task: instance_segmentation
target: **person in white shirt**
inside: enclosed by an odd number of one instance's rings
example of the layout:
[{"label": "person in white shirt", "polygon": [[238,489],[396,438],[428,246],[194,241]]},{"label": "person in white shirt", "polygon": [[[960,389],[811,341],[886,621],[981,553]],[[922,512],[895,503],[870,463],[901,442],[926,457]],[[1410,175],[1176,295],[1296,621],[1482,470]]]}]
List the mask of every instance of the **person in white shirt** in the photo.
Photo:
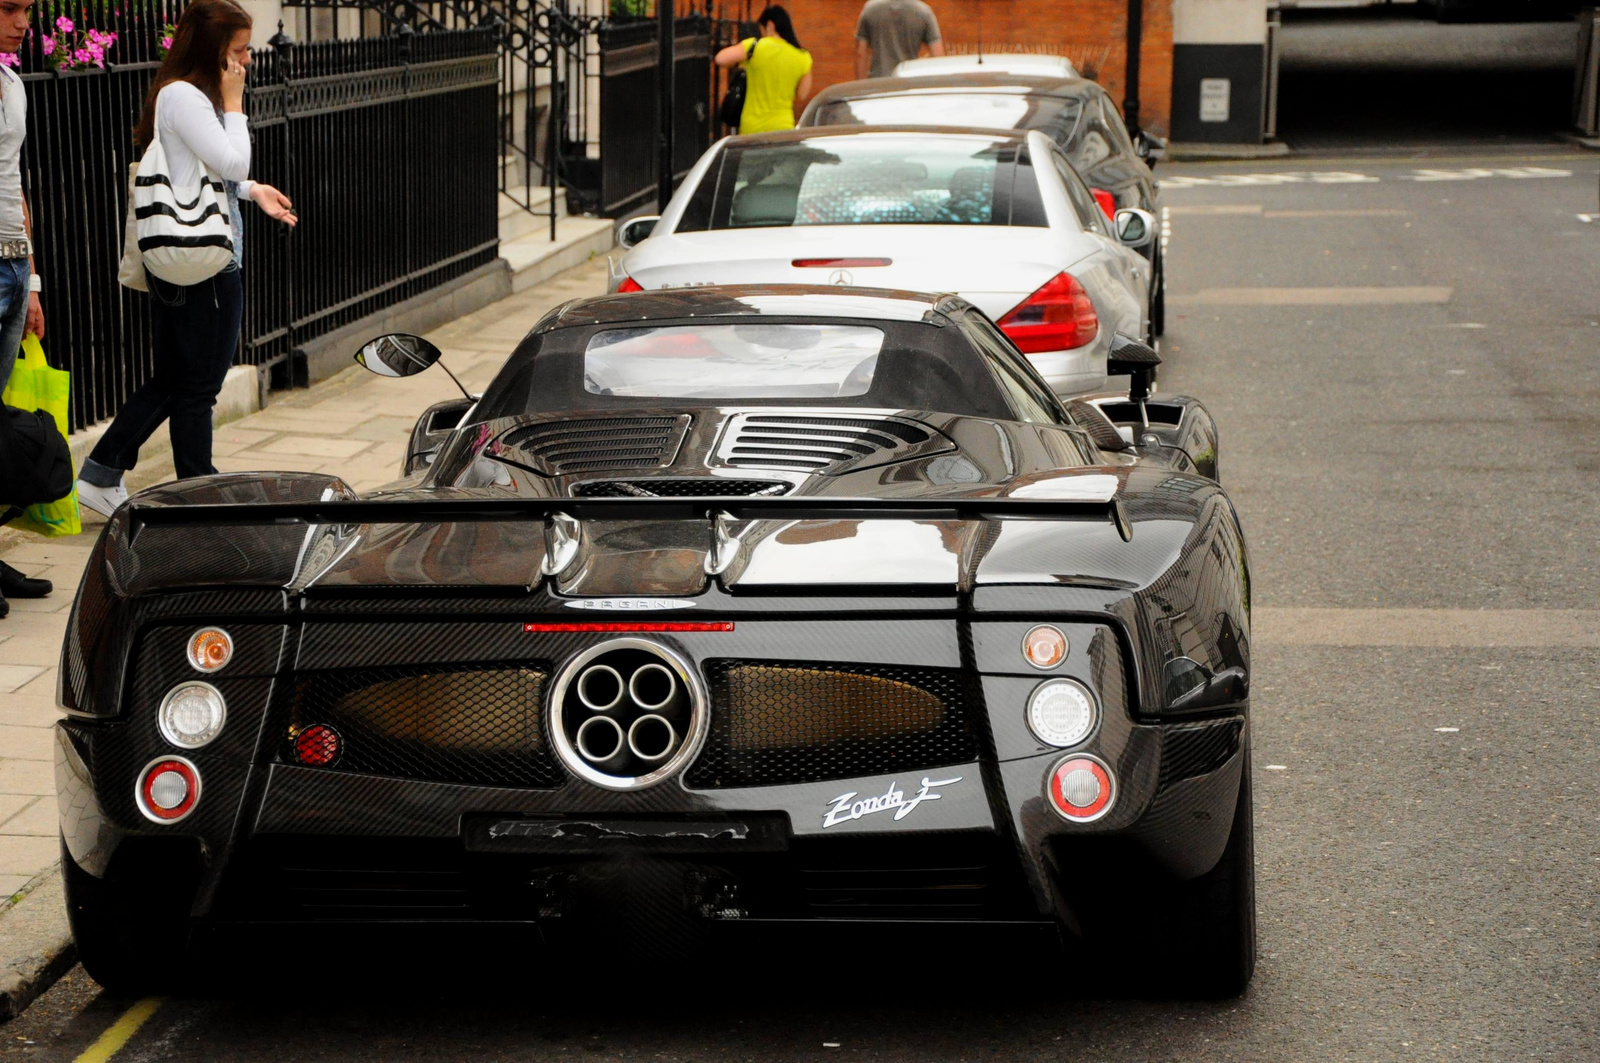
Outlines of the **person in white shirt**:
[{"label": "person in white shirt", "polygon": [[207,280],[184,288],[145,273],[153,300],[154,374],[129,397],[82,467],[78,484],[79,503],[108,516],[129,497],[121,479],[135,465],[141,445],[168,419],[177,478],[212,474],[212,410],[237,348],[243,308],[240,269],[243,241],[240,201],[253,201],[266,215],[292,227],[297,221],[289,198],[274,187],[247,179],[252,149],[242,105],[246,69],[250,63],[251,18],[235,0],[192,0],[178,22],[171,47],[155,77],[134,137],[136,149],[143,154],[158,128],[174,188],[195,186],[201,161],[226,182],[235,248],[234,264]]}]

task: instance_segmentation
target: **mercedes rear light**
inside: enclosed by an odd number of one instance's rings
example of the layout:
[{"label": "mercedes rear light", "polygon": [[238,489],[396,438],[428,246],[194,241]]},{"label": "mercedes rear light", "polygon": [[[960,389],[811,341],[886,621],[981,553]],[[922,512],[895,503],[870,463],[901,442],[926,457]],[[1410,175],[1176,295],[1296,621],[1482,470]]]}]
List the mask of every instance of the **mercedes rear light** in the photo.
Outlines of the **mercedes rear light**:
[{"label": "mercedes rear light", "polygon": [[1101,189],[1092,189],[1093,196],[1096,201],[1108,219],[1114,220],[1117,205],[1115,198],[1111,192]]},{"label": "mercedes rear light", "polygon": [[616,289],[616,293],[628,293],[639,292],[644,290],[640,284],[630,277],[625,276]]},{"label": "mercedes rear light", "polygon": [[1098,318],[1092,302],[1082,285],[1068,273],[1062,271],[998,321],[999,327],[1023,353],[1036,353],[1071,349],[1083,346],[1093,341],[1099,330]]}]

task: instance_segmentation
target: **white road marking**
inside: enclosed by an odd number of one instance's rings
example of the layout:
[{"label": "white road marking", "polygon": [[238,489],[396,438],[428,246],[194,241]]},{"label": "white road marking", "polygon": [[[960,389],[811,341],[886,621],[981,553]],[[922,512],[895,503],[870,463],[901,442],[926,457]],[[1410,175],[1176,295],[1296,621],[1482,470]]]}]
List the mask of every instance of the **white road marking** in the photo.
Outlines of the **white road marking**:
[{"label": "white road marking", "polygon": [[1177,306],[1245,306],[1442,304],[1449,302],[1453,289],[1447,286],[1414,286],[1374,287],[1349,286],[1345,287],[1262,287],[1206,288],[1193,293],[1168,296],[1169,302]]},{"label": "white road marking", "polygon": [[1512,179],[1560,178],[1572,176],[1572,171],[1563,169],[1527,166],[1529,167],[1444,169],[1420,169],[1409,175],[1403,175],[1397,179],[1422,182],[1475,180],[1498,177]]},{"label": "white road marking", "polygon": [[[1379,183],[1385,179],[1381,176],[1348,171],[1286,171],[1270,173],[1162,176],[1159,183],[1163,189],[1179,189],[1195,187],[1241,187],[1304,184],[1360,184]],[[1553,167],[1520,166],[1516,167],[1419,168],[1408,174],[1399,174],[1390,179],[1417,182],[1468,181],[1497,178],[1518,180],[1529,179],[1567,178],[1573,176],[1572,170]]]},{"label": "white road marking", "polygon": [[1253,633],[1265,645],[1388,646],[1429,647],[1551,647],[1600,648],[1600,610],[1518,609],[1365,609],[1265,607],[1252,610]]}]

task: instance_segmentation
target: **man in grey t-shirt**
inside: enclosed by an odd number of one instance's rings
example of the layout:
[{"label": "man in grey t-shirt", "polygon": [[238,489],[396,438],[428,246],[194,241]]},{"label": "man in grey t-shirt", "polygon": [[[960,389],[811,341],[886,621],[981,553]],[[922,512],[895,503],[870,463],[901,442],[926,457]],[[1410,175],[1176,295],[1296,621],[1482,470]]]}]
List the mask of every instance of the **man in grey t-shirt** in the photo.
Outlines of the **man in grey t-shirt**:
[{"label": "man in grey t-shirt", "polygon": [[943,56],[944,48],[937,20],[931,8],[922,0],[866,0],[857,25],[855,73],[857,78],[889,76],[900,62],[918,57],[922,45],[927,44],[931,56]]}]

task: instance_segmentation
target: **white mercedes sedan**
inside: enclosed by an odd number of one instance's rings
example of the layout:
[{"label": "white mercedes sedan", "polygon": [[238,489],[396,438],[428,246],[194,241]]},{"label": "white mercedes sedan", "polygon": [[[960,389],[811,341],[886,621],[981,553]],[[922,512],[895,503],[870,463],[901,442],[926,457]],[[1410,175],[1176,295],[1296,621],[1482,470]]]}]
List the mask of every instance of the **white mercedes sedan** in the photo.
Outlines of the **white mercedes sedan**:
[{"label": "white mercedes sedan", "polygon": [[727,138],[712,146],[689,173],[661,216],[632,218],[618,225],[618,242],[627,252],[612,264],[611,289],[627,291],[721,284],[831,284],[961,295],[994,320],[1058,393],[1067,394],[1101,389],[1113,335],[1150,338],[1150,262],[1135,250],[1155,237],[1155,220],[1145,210],[1121,209],[1109,220],[1065,156],[1040,132],[976,132],[962,129],[840,126]]}]

